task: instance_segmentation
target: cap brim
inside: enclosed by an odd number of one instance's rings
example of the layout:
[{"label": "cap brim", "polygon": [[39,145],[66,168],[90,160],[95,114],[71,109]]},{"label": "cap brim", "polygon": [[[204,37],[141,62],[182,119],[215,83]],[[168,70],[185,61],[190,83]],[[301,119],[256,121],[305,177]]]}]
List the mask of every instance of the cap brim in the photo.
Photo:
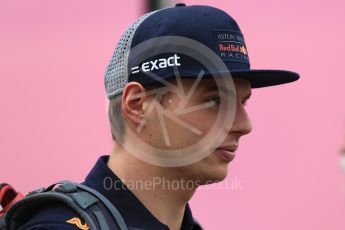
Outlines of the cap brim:
[{"label": "cap brim", "polygon": [[233,71],[230,71],[232,76],[233,77],[244,78],[250,81],[251,83],[251,87],[254,88],[258,88],[271,86],[289,83],[295,81],[299,79],[299,74],[291,71],[281,70],[241,70],[235,71],[237,70]]}]

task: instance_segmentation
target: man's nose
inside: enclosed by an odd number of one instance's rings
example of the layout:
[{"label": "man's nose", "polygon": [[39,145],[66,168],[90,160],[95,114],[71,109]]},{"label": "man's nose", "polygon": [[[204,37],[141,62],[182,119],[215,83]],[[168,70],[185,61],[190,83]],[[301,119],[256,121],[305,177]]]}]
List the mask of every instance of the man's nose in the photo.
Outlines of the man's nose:
[{"label": "man's nose", "polygon": [[241,103],[238,103],[236,110],[236,112],[233,124],[231,131],[239,133],[241,136],[244,135],[249,134],[252,130],[252,125],[248,115],[244,107]]}]

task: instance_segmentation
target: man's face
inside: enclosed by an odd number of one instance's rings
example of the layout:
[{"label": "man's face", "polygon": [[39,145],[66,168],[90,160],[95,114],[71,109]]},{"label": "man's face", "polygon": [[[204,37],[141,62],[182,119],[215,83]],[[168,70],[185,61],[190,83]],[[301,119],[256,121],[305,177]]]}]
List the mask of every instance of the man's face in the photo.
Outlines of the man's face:
[{"label": "man's face", "polygon": [[[192,127],[194,127],[201,131],[201,135],[193,132],[189,129],[173,120],[168,118],[163,120],[170,140],[170,145],[168,146],[162,130],[161,122],[159,119],[157,111],[151,114],[144,133],[145,138],[145,142],[159,149],[169,149],[173,150],[186,148],[196,143],[204,137],[211,129],[214,125],[218,114],[220,110],[219,101],[220,103],[220,93],[214,80],[206,78],[201,81],[193,94],[188,101],[187,107],[191,107],[209,102],[211,102],[215,105],[204,109],[183,114],[176,116],[181,120]],[[216,150],[203,159],[195,163],[186,166],[174,168],[175,172],[187,179],[195,180],[199,180],[204,182],[217,181],[223,180],[227,174],[227,167],[229,163],[229,158],[223,156],[220,150]],[[251,94],[251,86],[249,81],[244,79],[234,79],[236,91],[236,114],[231,129],[226,133],[226,137],[222,144],[217,147],[225,147],[234,151],[238,148],[240,137],[249,133],[252,128],[247,114],[244,107],[245,103],[249,98]],[[181,102],[181,100],[176,93],[169,93],[164,96],[161,102],[163,109],[174,112]],[[183,87],[187,93],[195,79],[182,79]]]}]

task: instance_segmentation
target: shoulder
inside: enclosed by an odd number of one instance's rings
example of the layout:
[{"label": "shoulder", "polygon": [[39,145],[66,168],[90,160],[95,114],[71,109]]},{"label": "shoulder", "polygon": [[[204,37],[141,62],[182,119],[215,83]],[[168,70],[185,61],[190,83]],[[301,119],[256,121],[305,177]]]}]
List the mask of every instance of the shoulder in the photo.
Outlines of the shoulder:
[{"label": "shoulder", "polygon": [[85,223],[81,217],[73,210],[69,208],[63,204],[56,204],[48,207],[45,207],[41,209],[34,214],[32,214],[28,221],[21,227],[20,226],[19,230],[58,230],[62,229],[71,230],[78,230],[76,229],[88,230],[89,228]]}]

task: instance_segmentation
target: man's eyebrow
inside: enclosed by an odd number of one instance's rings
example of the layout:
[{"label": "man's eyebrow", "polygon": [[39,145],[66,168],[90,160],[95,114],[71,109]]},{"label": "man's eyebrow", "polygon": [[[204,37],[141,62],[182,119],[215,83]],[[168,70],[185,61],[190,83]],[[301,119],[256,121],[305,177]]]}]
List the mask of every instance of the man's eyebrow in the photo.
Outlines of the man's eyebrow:
[{"label": "man's eyebrow", "polygon": [[220,92],[231,94],[234,94],[230,87],[228,88],[224,86],[220,85],[221,86],[218,86],[214,84],[210,84],[210,85],[205,86],[202,88],[202,92],[204,93],[211,92],[215,91]]}]

